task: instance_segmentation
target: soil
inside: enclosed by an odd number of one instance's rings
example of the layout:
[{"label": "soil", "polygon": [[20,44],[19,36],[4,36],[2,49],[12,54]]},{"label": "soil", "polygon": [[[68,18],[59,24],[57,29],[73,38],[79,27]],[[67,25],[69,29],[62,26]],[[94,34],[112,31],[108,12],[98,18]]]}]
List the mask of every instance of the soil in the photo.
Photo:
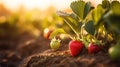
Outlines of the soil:
[{"label": "soil", "polygon": [[68,42],[71,40],[69,39],[65,41],[62,41],[60,48],[61,49],[55,50],[50,49],[49,42],[51,41],[48,39],[44,39],[41,34],[41,36],[37,38],[35,38],[31,36],[25,35],[23,35],[16,38],[9,38],[9,36],[6,40],[6,38],[1,38],[0,41],[0,67],[120,67],[120,60],[112,60],[108,55],[107,48],[103,49],[103,50],[95,54],[89,54],[88,55],[87,50],[83,50],[78,56],[74,57],[71,56],[68,47]]}]

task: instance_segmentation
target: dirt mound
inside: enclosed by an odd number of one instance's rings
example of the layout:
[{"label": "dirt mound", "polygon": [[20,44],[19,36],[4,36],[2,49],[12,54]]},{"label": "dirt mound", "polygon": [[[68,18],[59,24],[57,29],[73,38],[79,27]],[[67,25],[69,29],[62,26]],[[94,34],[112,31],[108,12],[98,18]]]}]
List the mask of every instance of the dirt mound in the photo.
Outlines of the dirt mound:
[{"label": "dirt mound", "polygon": [[28,38],[25,34],[25,36],[21,36],[21,38],[16,39],[0,40],[0,67],[120,67],[120,60],[116,61],[111,60],[108,55],[106,50],[105,52],[104,50],[98,53],[94,54],[89,54],[88,55],[87,50],[83,50],[77,57],[74,57],[70,56],[70,54],[68,48],[68,44],[69,40],[65,41],[62,42],[60,48],[61,49],[55,50],[57,51],[50,49],[50,48],[49,44],[50,40],[44,39],[41,35],[40,37],[36,39],[29,37]]},{"label": "dirt mound", "polygon": [[120,61],[114,61],[109,58],[107,53],[100,52],[96,54],[89,55],[89,54],[82,52],[85,54],[80,54],[79,56],[75,57],[71,57],[69,53],[69,50],[59,51],[47,50],[43,52],[38,54],[33,55],[25,59],[19,67],[120,67]]}]

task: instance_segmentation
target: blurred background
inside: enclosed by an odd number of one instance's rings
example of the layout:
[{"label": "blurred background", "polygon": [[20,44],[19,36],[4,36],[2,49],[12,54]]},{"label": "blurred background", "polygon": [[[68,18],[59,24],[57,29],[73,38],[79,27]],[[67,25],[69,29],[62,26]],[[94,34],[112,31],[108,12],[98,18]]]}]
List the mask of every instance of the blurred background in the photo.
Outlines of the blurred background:
[{"label": "blurred background", "polygon": [[[0,37],[15,37],[21,35],[26,34],[26,33],[34,36],[37,37],[42,34],[43,30],[46,28],[48,28],[54,30],[56,28],[62,27],[64,25],[65,27],[65,24],[63,20],[59,17],[56,15],[56,11],[60,10],[61,11],[71,12],[70,8],[69,6],[72,1],[76,1],[74,0],[0,0]],[[95,0],[93,1],[91,0],[94,5],[100,1],[102,0]],[[90,0],[85,0],[88,1]],[[66,28],[67,30],[67,27]]]},{"label": "blurred background", "polygon": [[56,9],[59,10],[64,9],[68,9],[68,11],[69,11],[68,7],[70,3],[70,1],[68,0],[61,0],[63,1],[59,0],[0,0],[0,37],[15,37],[20,35],[27,34],[25,33],[32,35],[36,37],[42,34],[41,32],[46,28],[54,29],[54,28],[59,26],[59,25],[63,24],[63,20],[57,16],[56,15]]}]

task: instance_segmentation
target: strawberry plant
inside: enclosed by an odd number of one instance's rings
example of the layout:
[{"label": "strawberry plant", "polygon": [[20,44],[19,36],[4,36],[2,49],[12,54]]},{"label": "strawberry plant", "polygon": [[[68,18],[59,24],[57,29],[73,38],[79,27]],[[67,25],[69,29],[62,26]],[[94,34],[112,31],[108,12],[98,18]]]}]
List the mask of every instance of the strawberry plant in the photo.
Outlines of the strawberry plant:
[{"label": "strawberry plant", "polygon": [[[70,40],[69,46],[70,52],[72,56],[76,56],[82,49],[80,45],[79,45],[80,43],[85,44],[82,46],[85,46],[87,50],[88,48],[88,53],[94,53],[98,52],[105,46],[107,42],[109,42],[116,41],[112,44],[118,44],[119,47],[120,45],[120,23],[119,25],[120,19],[120,3],[117,1],[113,1],[103,0],[102,3],[97,5],[97,7],[93,7],[90,2],[86,2],[81,0],[77,1],[72,2],[70,6],[72,10],[72,13],[67,13],[62,11],[58,11],[57,14],[64,19],[64,20],[68,26],[74,33],[74,35],[71,35],[71,33],[65,32],[65,29],[59,29],[51,33],[50,37],[51,39],[59,35],[60,34],[68,34],[68,36],[73,40],[71,41],[76,41],[79,43],[73,43],[72,45]],[[113,46],[114,48],[114,45]],[[75,49],[77,50],[74,50]],[[112,55],[111,56],[112,58]]]},{"label": "strawberry plant", "polygon": [[[71,29],[75,34],[75,36],[71,36],[73,35],[67,33],[73,41],[78,41],[78,43],[82,43],[82,47],[81,47],[77,44],[76,43],[71,46],[71,42],[70,41],[69,46],[70,48],[69,47],[72,56],[76,56],[82,49],[84,45],[83,44],[85,43],[86,47],[87,46],[89,45],[86,45],[87,44],[92,41],[91,40],[94,36],[95,30],[95,28],[92,18],[88,18],[91,17],[90,12],[91,14],[91,10],[94,8],[92,7],[90,2],[87,2],[87,3],[83,1],[74,1],[76,2],[72,2],[70,6],[73,12],[74,13],[69,14],[61,11],[57,12],[58,15],[64,19],[66,23]],[[50,37],[52,38],[57,35],[59,35],[54,33],[57,33],[62,34],[60,33],[63,33],[61,32],[65,30],[61,29],[62,31],[52,33]],[[88,36],[93,37],[91,38],[90,39],[85,37],[86,36]],[[83,33],[86,32],[87,32],[87,34]],[[78,50],[73,50],[76,49]],[[74,47],[75,46],[77,47]]]},{"label": "strawberry plant", "polygon": [[[120,39],[120,23],[119,25],[120,19],[120,11],[119,7],[120,9],[120,5],[119,1],[112,1],[104,0],[101,5],[100,3],[97,8],[93,11],[93,16],[95,23],[96,21],[96,26],[98,30],[97,29],[97,34],[99,30],[102,29],[103,29],[103,30],[105,33],[105,38],[103,39],[107,39],[105,40],[110,41],[109,39],[109,35],[114,39],[112,40],[116,42],[112,44],[115,44],[109,49],[109,53],[112,59],[113,58],[114,60],[115,55],[118,56],[120,56],[119,54],[114,54],[118,52],[116,51],[119,51],[120,41],[119,43]],[[119,48],[116,48],[114,51],[114,49],[116,46],[117,43],[117,47]]]}]

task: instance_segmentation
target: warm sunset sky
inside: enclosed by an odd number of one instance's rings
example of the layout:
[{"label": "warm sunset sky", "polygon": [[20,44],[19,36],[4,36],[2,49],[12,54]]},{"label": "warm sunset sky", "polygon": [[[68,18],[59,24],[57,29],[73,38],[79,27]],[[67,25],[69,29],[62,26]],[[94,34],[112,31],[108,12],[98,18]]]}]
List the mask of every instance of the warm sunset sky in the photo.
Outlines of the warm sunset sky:
[{"label": "warm sunset sky", "polygon": [[[44,9],[51,5],[55,6],[58,10],[59,9],[68,8],[71,2],[76,0],[0,0],[0,3],[2,3],[6,5],[8,7],[6,8],[15,9],[22,4],[22,6],[23,4],[26,8],[31,9],[35,7],[37,7],[41,9]],[[103,0],[84,0],[87,1],[92,1],[93,3],[97,3]]]}]

